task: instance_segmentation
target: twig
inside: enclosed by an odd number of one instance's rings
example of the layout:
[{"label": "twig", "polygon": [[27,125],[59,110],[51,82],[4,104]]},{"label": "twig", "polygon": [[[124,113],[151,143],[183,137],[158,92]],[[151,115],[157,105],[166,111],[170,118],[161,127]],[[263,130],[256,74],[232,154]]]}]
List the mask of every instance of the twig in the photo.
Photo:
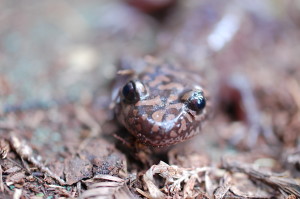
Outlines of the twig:
[{"label": "twig", "polygon": [[20,141],[15,135],[12,135],[10,139],[11,146],[13,147],[16,152],[20,157],[25,159],[33,164],[37,167],[43,172],[47,173],[47,175],[48,175],[59,182],[60,185],[66,185],[66,182],[60,178],[60,177],[55,174],[47,167],[42,163],[35,157],[33,156],[33,152],[31,147],[27,145],[24,141]]},{"label": "twig", "polygon": [[231,177],[230,177],[227,172],[227,174],[224,175],[221,181],[220,185],[215,191],[214,195],[216,199],[220,199],[224,198],[225,194],[229,191],[232,185],[231,181]]},{"label": "twig", "polygon": [[[200,173],[205,173],[211,170],[212,168],[211,167],[193,168],[194,169],[186,168],[182,168],[175,166],[171,166],[161,161],[158,165],[153,165],[143,176],[144,183],[145,183],[148,189],[150,197],[153,198],[165,198],[165,194],[155,185],[154,175],[158,173],[161,177],[165,178],[165,185],[162,190],[167,193],[173,193],[171,194],[178,193],[182,188],[181,186],[184,181],[186,186],[185,191],[186,194],[190,193],[193,195],[188,195],[185,197],[190,198],[194,195],[192,190],[194,189],[195,183],[192,178],[197,179],[198,179],[199,172]],[[189,182],[189,184],[186,183]]]},{"label": "twig", "polygon": [[241,172],[246,174],[253,179],[258,180],[264,182],[264,183],[276,188],[289,194],[293,194],[298,197],[300,197],[300,184],[294,179],[283,176],[280,176],[279,174],[268,172],[269,173],[258,171],[260,170],[255,169],[248,165],[240,163],[234,162],[229,162],[223,159],[222,162],[222,167],[227,170]]},{"label": "twig", "polygon": [[3,172],[1,164],[0,167],[0,191],[3,192],[4,192],[4,187],[2,175]]},{"label": "twig", "polygon": [[20,199],[22,194],[22,189],[15,189],[13,196],[13,199]]},{"label": "twig", "polygon": [[82,185],[81,181],[79,181],[79,183],[78,181],[76,185],[77,189],[78,197],[80,198],[81,197]]},{"label": "twig", "polygon": [[0,158],[4,159],[6,158],[8,153],[10,150],[9,143],[4,139],[0,139]]},{"label": "twig", "polygon": [[[132,199],[136,199],[135,195],[132,194],[128,188],[125,180],[114,176],[106,175],[97,175],[92,179],[86,180],[94,183],[88,185],[88,190],[82,193],[80,197],[79,196],[80,199],[99,198],[117,198]],[[101,182],[98,181],[101,180]]]},{"label": "twig", "polygon": [[102,131],[101,127],[100,126],[94,119],[83,107],[79,106],[75,108],[76,115],[78,119],[78,120],[87,126],[91,129],[91,132],[88,137],[83,140],[78,148],[78,151],[81,151],[86,145],[90,139],[99,135]]},{"label": "twig", "polygon": [[64,187],[56,185],[49,185],[45,184],[46,187],[53,188],[56,192],[57,193],[63,196],[65,196],[69,198],[73,198],[72,196]]}]

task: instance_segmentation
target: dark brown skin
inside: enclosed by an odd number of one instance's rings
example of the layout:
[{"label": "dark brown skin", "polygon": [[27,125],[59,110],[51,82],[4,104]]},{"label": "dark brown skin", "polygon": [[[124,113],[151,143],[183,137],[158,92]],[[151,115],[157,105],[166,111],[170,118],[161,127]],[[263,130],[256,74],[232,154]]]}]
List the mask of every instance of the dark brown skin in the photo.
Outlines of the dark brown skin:
[{"label": "dark brown skin", "polygon": [[116,97],[115,112],[118,121],[141,143],[154,147],[163,147],[172,145],[186,140],[194,136],[200,132],[202,124],[206,117],[207,113],[208,100],[206,95],[206,91],[201,87],[202,83],[202,79],[198,75],[188,71],[183,70],[184,68],[179,69],[172,65],[155,59],[152,57],[148,57],[141,61],[145,70],[138,73],[128,70],[119,71],[123,78],[119,79],[126,79],[125,83],[118,88],[118,92]]}]

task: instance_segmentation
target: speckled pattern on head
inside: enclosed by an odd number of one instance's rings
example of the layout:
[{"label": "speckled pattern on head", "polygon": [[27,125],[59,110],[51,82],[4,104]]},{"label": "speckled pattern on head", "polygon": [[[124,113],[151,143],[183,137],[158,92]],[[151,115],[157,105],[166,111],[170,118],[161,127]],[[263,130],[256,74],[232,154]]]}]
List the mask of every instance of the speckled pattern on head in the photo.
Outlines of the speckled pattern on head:
[{"label": "speckled pattern on head", "polygon": [[[188,97],[195,91],[200,92],[206,102],[207,107],[207,101],[206,91],[201,87],[202,83],[202,79],[198,74],[187,71],[182,67],[177,67],[168,63],[155,59],[152,57],[147,57],[142,61],[145,66],[145,70],[138,74],[136,73],[126,74],[126,81],[120,89],[116,98],[115,113],[118,120],[126,129],[142,143],[148,145],[155,147],[160,147],[172,145],[192,137],[200,132],[202,123],[206,117],[207,108],[203,108],[199,112],[190,109],[187,103]],[[135,89],[139,90],[139,97],[137,101],[129,102],[125,100],[123,88],[129,80],[134,83]]]}]

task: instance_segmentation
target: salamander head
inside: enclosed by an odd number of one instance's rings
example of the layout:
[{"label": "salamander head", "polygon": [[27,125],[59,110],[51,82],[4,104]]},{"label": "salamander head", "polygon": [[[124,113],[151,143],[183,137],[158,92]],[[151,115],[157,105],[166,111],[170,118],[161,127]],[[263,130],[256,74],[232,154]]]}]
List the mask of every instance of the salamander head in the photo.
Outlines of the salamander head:
[{"label": "salamander head", "polygon": [[124,125],[128,131],[144,144],[156,147],[168,146],[180,142],[184,141],[200,132],[201,125],[206,116],[206,108],[207,100],[205,96],[205,92],[188,74],[173,70],[169,67],[152,67],[151,69],[133,78],[127,82],[120,88],[115,111],[117,117],[120,123]]}]

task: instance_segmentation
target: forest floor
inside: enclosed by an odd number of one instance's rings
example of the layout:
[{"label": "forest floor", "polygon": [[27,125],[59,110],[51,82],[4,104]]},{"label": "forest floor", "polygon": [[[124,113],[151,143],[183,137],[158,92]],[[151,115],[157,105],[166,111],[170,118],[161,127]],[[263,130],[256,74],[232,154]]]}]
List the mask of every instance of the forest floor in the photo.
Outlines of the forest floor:
[{"label": "forest floor", "polygon": [[[0,12],[0,198],[196,198],[300,198],[300,44],[300,4],[296,1],[242,1],[176,1],[168,0],[159,2],[131,0],[75,1],[70,2],[45,0],[40,2],[34,1],[18,2],[2,1]],[[119,127],[110,108],[112,83],[115,79],[118,60],[125,56],[141,57],[151,55],[176,62],[188,69],[199,71],[205,80],[212,99],[213,109],[200,134],[190,140],[174,146],[160,154],[132,153],[115,138],[116,132],[125,130]]]}]

